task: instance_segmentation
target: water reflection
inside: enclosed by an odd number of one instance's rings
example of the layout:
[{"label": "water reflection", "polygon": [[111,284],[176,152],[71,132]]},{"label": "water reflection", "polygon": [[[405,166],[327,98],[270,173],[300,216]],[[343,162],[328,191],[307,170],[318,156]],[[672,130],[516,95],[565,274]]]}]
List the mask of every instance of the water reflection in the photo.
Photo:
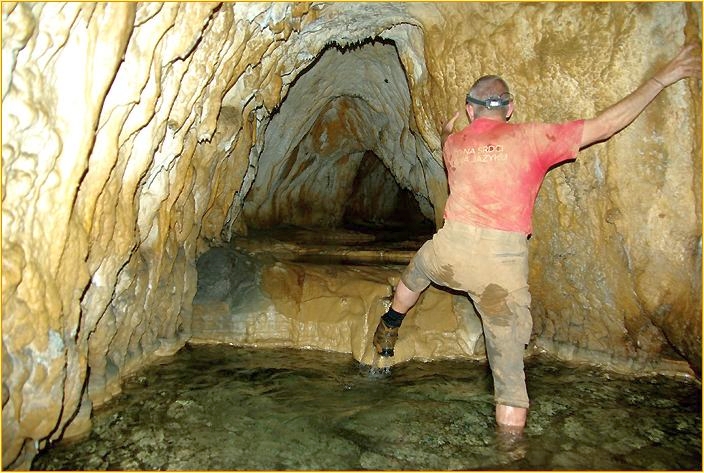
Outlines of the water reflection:
[{"label": "water reflection", "polygon": [[532,404],[526,429],[522,436],[504,434],[495,429],[490,372],[485,364],[461,360],[408,362],[386,370],[360,365],[345,354],[296,350],[260,350],[219,346],[197,346],[188,348],[127,380],[122,396],[95,414],[93,432],[86,441],[47,450],[34,461],[33,469],[108,470],[366,470],[515,470],[575,469],[584,470],[701,470],[701,387],[695,381],[660,377],[633,379],[586,366],[561,363],[543,358],[529,359],[526,368]]}]

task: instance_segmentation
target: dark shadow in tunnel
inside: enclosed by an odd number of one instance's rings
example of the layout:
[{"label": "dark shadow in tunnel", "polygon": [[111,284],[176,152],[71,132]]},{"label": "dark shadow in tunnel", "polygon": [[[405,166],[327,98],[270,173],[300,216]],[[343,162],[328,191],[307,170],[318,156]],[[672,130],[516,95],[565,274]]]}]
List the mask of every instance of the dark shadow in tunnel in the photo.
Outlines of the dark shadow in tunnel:
[{"label": "dark shadow in tunnel", "polygon": [[390,171],[373,151],[367,151],[361,161],[354,180],[350,196],[344,213],[342,225],[344,229],[374,234],[377,242],[394,242],[429,238],[434,233],[434,223],[423,215],[417,201],[409,190],[401,188]]}]

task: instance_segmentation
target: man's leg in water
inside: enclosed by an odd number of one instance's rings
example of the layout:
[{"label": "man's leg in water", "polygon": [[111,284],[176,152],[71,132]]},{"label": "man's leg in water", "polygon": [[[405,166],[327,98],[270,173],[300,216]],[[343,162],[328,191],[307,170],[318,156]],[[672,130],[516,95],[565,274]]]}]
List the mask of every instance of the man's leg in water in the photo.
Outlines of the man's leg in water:
[{"label": "man's leg in water", "polygon": [[[498,403],[496,406],[496,421],[499,428],[504,431],[519,433],[523,431],[527,417],[527,408],[514,406]],[[391,309],[385,316],[391,313],[395,313],[402,314],[401,319],[417,302],[421,293],[412,291],[400,279],[395,291]],[[501,363],[494,359],[494,364],[498,365]],[[488,338],[494,339],[490,334]],[[398,326],[395,331],[397,336]]]},{"label": "man's leg in water", "polygon": [[495,411],[497,426],[504,431],[521,432],[525,426],[529,404],[529,399],[526,387],[523,359],[525,347],[529,342],[532,329],[532,318],[530,312],[531,298],[528,283],[528,250],[525,235],[482,228],[476,241],[472,241],[472,252],[467,257],[473,264],[472,268],[479,279],[467,284],[468,291],[482,320],[487,356],[491,369],[494,382]]},{"label": "man's leg in water", "polygon": [[398,337],[398,331],[406,314],[417,302],[422,292],[431,284],[423,269],[422,255],[432,247],[432,241],[428,241],[419,250],[404,271],[395,289],[392,303],[388,311],[381,317],[373,338],[373,344],[380,356],[394,356],[394,347]]},{"label": "man's leg in water", "polygon": [[525,345],[529,340],[532,323],[529,310],[530,296],[527,286],[510,293],[498,285],[489,285],[481,296],[475,300],[475,304],[482,317],[488,360],[490,364],[494,381],[496,409],[496,421],[500,430],[518,433],[522,432],[526,422],[529,401],[526,389],[523,359]]}]

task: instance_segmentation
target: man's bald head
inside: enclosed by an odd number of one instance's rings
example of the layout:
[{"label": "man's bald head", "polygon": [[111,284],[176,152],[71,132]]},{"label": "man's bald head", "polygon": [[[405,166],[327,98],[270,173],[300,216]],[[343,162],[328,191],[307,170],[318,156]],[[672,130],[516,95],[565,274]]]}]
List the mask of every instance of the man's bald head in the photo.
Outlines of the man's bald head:
[{"label": "man's bald head", "polygon": [[[494,75],[488,75],[480,78],[473,84],[467,96],[483,102],[492,97],[504,97],[510,93],[508,85],[500,76]],[[506,116],[509,104],[494,108],[487,108],[486,106],[472,103],[475,117],[490,115],[502,116]]]}]

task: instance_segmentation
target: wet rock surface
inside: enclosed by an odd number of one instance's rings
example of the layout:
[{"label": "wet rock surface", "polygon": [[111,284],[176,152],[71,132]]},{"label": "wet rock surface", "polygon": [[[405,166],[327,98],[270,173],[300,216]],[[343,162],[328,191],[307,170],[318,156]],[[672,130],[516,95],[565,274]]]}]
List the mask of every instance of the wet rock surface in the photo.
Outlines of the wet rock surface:
[{"label": "wet rock surface", "polygon": [[308,350],[238,348],[222,346],[191,346],[128,379],[120,396],[95,413],[93,430],[87,440],[46,450],[33,463],[34,470],[473,470],[701,470],[701,386],[690,379],[657,376],[637,378],[617,374],[583,364],[565,363],[543,356],[527,360],[527,378],[532,404],[524,437],[501,436],[494,429],[491,373],[484,362],[465,360],[402,363],[389,369],[374,369],[343,354]]},{"label": "wet rock surface", "polygon": [[[333,230],[288,227],[236,239],[228,246],[211,249],[198,259],[199,284],[193,305],[192,343],[223,343],[261,347],[313,348],[348,353],[363,363],[372,364],[376,355],[370,341],[380,317],[390,305],[393,292],[404,266],[429,235],[420,231],[416,239],[408,239],[405,232],[374,233],[355,230]],[[467,296],[431,286],[408,314],[393,360],[382,359],[381,363],[390,364],[415,358],[426,360],[459,356],[485,358],[481,323]]]},{"label": "wet rock surface", "polygon": [[[371,345],[371,338],[380,317],[387,309],[402,271],[415,252],[433,233],[424,227],[372,228],[359,226],[349,229],[328,229],[309,227],[286,226],[269,230],[252,232],[249,236],[234,239],[229,245],[211,249],[199,258],[197,265],[199,277],[198,288],[194,299],[191,343],[221,343],[265,347],[311,348],[349,353],[359,362],[373,364],[375,355]],[[486,358],[481,320],[466,294],[431,285],[408,314],[401,331],[394,358],[380,360],[387,366],[412,359],[429,360],[455,357]],[[548,339],[539,328],[533,334],[527,353],[548,352],[563,360],[592,362],[623,373],[651,373],[695,375],[687,361],[671,349],[650,353],[645,350],[626,357],[615,350],[582,348],[576,343],[571,344]],[[534,319],[545,325],[539,310],[543,301],[533,297]],[[588,331],[600,324],[598,316],[593,322],[585,321],[582,329]]]},{"label": "wet rock surface", "polygon": [[[283,224],[334,226],[349,216],[379,222],[403,208],[416,213],[407,220],[427,219],[440,226],[448,188],[442,166],[439,130],[463,104],[468,87],[482,74],[502,74],[516,96],[515,121],[553,121],[592,116],[633,90],[686,42],[701,42],[701,5],[696,2],[272,2],[2,2],[2,314],[2,468],[26,468],[36,453],[57,439],[81,435],[89,430],[92,410],[120,392],[122,378],[158,358],[172,354],[190,341],[198,256],[258,228]],[[551,171],[538,197],[531,249],[535,328],[542,345],[554,351],[592,353],[620,360],[681,357],[701,374],[701,83],[683,81],[667,89],[626,131],[581,153],[577,162]]]}]

